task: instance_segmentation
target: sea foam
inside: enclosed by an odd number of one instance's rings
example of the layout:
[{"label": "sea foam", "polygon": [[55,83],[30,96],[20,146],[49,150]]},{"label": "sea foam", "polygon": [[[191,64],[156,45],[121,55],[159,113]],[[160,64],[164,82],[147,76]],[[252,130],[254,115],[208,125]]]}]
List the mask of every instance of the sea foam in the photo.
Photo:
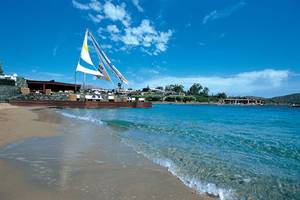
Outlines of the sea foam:
[{"label": "sea foam", "polygon": [[75,115],[63,112],[58,112],[61,114],[66,117],[80,120],[87,121],[103,125],[104,123],[104,122],[98,119],[94,119],[93,117],[88,115],[82,116]]},{"label": "sea foam", "polygon": [[234,194],[234,190],[228,190],[221,188],[217,187],[214,183],[205,183],[200,180],[199,179],[190,177],[186,175],[181,175],[178,173],[179,169],[176,164],[169,159],[165,158],[161,158],[153,157],[141,151],[137,151],[132,145],[128,145],[135,149],[135,151],[144,156],[155,163],[166,168],[170,173],[176,177],[183,183],[190,188],[194,189],[198,192],[200,193],[204,193],[217,197],[221,200],[232,200],[236,199]]},{"label": "sea foam", "polygon": [[[230,189],[231,190],[228,190],[218,187],[213,183],[205,183],[200,180],[196,178],[190,177],[186,175],[181,175],[178,173],[179,169],[176,164],[169,159],[165,158],[161,158],[155,157],[145,153],[145,152],[138,150],[134,145],[124,141],[125,140],[121,140],[122,142],[131,147],[138,153],[142,155],[148,159],[161,166],[167,168],[167,169],[172,175],[176,177],[184,184],[188,187],[194,189],[198,192],[200,193],[204,193],[217,197],[221,200],[232,200],[236,199],[234,194],[234,190]],[[106,124],[102,121],[97,119],[95,119],[91,116],[87,115],[83,116],[79,116],[77,115],[59,111],[59,113],[66,117],[86,121],[103,125]]]}]

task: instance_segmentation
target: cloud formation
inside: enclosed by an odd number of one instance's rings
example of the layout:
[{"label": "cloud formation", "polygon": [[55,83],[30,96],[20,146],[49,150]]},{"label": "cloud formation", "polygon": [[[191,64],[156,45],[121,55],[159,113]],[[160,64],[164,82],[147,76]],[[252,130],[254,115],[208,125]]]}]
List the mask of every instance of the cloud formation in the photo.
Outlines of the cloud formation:
[{"label": "cloud formation", "polygon": [[195,76],[185,77],[167,76],[157,77],[153,79],[145,81],[138,86],[142,87],[149,84],[150,87],[163,86],[170,84],[183,84],[187,90],[193,83],[199,83],[205,86],[209,87],[212,93],[225,92],[231,95],[254,95],[256,92],[279,88],[281,87],[284,81],[288,79],[290,73],[288,70],[284,70],[264,69],[266,70],[257,71],[245,72],[233,75],[227,77],[215,76]]},{"label": "cloud formation", "polygon": [[133,46],[141,46],[145,48],[149,48],[154,47],[154,49],[152,52],[148,52],[149,54],[158,55],[158,54],[167,50],[167,45],[169,40],[173,33],[170,29],[166,32],[160,32],[156,30],[154,26],[152,26],[150,21],[148,20],[142,20],[141,24],[139,26],[135,27],[128,27],[124,29],[125,34],[124,32],[123,34],[115,25],[110,25],[106,30],[110,33],[110,37],[115,41],[120,41],[124,43],[125,45],[130,47]]},{"label": "cloud formation", "polygon": [[[142,51],[147,53],[151,55],[158,55],[158,54],[166,51],[168,47],[168,44],[173,34],[173,30],[161,31],[157,30],[152,22],[148,19],[142,19],[139,25],[133,25],[133,21],[130,14],[126,9],[126,3],[115,4],[110,1],[106,0],[101,4],[98,0],[92,0],[88,3],[81,3],[76,0],[72,0],[73,6],[78,9],[86,11],[89,11],[88,15],[89,19],[95,23],[99,23],[103,20],[107,20],[107,22],[112,23],[105,28],[102,27],[97,30],[101,38],[105,40],[111,40],[120,45],[120,50],[127,50],[131,49],[135,47],[139,47]],[[141,12],[145,11],[140,5],[138,0],[132,0],[133,5]]]},{"label": "cloud formation", "polygon": [[202,23],[205,24],[211,21],[218,20],[216,19],[226,18],[230,16],[236,11],[241,8],[245,6],[247,4],[243,1],[242,1],[238,3],[237,4],[227,8],[223,10],[214,10],[209,13],[203,18]]},{"label": "cloud formation", "polygon": [[139,12],[143,12],[144,11],[142,7],[140,6],[139,1],[140,0],[132,0],[132,2]]},{"label": "cloud formation", "polygon": [[98,12],[100,12],[102,8],[100,2],[99,2],[96,0],[91,0],[90,3],[84,4],[79,2],[75,0],[72,0],[72,3],[75,8],[82,10],[92,10]]}]

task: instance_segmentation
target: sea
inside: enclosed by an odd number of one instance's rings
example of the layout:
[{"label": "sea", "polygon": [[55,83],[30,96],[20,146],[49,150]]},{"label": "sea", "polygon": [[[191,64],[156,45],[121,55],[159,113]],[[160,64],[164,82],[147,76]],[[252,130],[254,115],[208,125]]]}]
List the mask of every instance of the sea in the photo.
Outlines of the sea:
[{"label": "sea", "polygon": [[284,106],[234,106],[202,105],[161,105],[157,104],[148,109],[132,109],[128,108],[116,109],[66,109],[57,111],[65,116],[97,124],[101,127],[109,127],[114,130],[114,136],[120,139],[120,141],[152,161],[166,168],[186,185],[202,193],[206,193],[217,196],[221,199],[265,199],[279,200],[290,199],[300,199],[300,109]]}]

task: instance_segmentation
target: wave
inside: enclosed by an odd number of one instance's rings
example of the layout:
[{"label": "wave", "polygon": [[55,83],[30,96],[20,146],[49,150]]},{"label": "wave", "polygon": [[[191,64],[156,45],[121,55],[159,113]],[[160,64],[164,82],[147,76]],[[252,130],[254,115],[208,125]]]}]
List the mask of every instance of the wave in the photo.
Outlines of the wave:
[{"label": "wave", "polygon": [[[142,155],[148,159],[161,166],[166,168],[170,173],[176,177],[184,184],[190,188],[194,189],[200,193],[206,193],[213,196],[217,197],[221,200],[236,199],[234,194],[234,190],[228,190],[221,188],[217,186],[213,183],[205,183],[200,180],[196,178],[187,176],[188,175],[183,175],[179,174],[179,167],[173,162],[167,158],[161,158],[156,156],[152,156],[144,152],[137,149],[134,145],[127,142],[121,139],[122,142],[131,147],[138,153]],[[141,127],[134,123],[121,120],[100,120],[96,119],[91,116],[87,115],[83,116],[79,116],[74,114],[67,113],[62,111],[57,111],[61,114],[66,117],[87,121],[99,124],[122,128],[127,129]]]},{"label": "wave", "polygon": [[132,145],[125,142],[128,146],[132,147],[136,152],[142,155],[148,159],[161,166],[167,168],[167,169],[172,175],[176,177],[184,184],[188,187],[194,189],[198,192],[200,193],[204,193],[217,197],[221,200],[233,200],[237,199],[234,194],[234,190],[229,189],[229,190],[224,189],[217,186],[213,183],[205,183],[200,180],[196,178],[190,177],[186,175],[182,175],[178,173],[179,169],[177,165],[172,161],[169,159],[165,158],[153,157],[149,155],[144,153],[143,151],[139,151]]},{"label": "wave", "polygon": [[95,119],[91,116],[88,115],[84,116],[80,116],[67,113],[61,111],[57,111],[61,114],[66,117],[70,118],[77,119],[85,121],[87,121],[103,125],[105,123],[101,120]]}]

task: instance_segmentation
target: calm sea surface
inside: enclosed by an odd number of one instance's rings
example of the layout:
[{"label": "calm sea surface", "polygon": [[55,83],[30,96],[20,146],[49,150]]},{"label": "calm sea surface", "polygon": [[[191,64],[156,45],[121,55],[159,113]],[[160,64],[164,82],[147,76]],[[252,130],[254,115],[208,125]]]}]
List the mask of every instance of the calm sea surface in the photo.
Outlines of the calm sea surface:
[{"label": "calm sea surface", "polygon": [[97,123],[101,126],[109,126],[117,130],[117,136],[125,143],[155,162],[168,168],[174,175],[178,177],[187,185],[199,191],[219,195],[221,199],[300,199],[300,109],[284,107],[227,106],[181,105],[155,105],[150,109],[118,109],[88,110],[71,109],[59,111],[64,115]]}]

